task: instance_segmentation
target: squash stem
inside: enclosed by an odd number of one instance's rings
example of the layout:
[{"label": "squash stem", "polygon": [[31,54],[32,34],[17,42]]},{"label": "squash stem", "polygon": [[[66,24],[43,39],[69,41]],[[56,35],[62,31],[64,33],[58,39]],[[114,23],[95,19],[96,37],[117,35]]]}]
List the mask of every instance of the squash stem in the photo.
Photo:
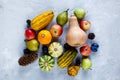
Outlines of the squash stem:
[{"label": "squash stem", "polygon": [[41,37],[44,38],[45,36],[45,34],[42,34]]}]

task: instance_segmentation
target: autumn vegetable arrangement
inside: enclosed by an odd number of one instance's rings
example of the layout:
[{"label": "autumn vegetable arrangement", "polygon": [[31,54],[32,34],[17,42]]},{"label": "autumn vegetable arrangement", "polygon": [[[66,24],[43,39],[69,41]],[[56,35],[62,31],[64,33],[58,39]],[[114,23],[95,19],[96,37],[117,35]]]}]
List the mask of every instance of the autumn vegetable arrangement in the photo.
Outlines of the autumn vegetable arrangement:
[{"label": "autumn vegetable arrangement", "polygon": [[[89,57],[90,56],[92,52],[97,52],[99,47],[99,45],[98,43],[94,43],[94,41],[91,41],[93,42],[89,44],[85,43],[87,42],[87,39],[92,40],[95,38],[95,34],[91,32],[91,33],[86,32],[89,30],[90,30],[91,25],[90,21],[84,19],[84,18],[86,14],[85,10],[80,8],[76,8],[73,13],[75,13],[69,16],[71,17],[68,17],[68,13],[69,9],[58,14],[56,18],[56,24],[53,24],[48,31],[46,28],[52,21],[54,17],[54,13],[52,10],[48,10],[35,17],[35,18],[31,20],[27,20],[27,26],[28,26],[25,31],[25,37],[26,49],[22,50],[24,51],[24,55],[20,57],[18,61],[19,65],[24,66],[30,64],[36,60],[37,60],[38,56],[38,54],[43,55],[39,57],[38,63],[41,69],[41,70],[46,72],[51,70],[54,66],[55,63],[54,58],[57,58],[57,64],[59,68],[67,68],[68,75],[72,76],[76,76],[78,73],[81,67],[82,67],[83,70],[86,70],[91,69],[92,65],[92,63]],[[64,45],[63,46],[60,42],[52,40],[55,38],[60,39],[58,38],[62,35],[64,27],[65,26],[68,21],[67,33],[63,36],[66,36],[66,41]],[[42,53],[38,53],[39,47],[42,47]],[[81,57],[77,61],[77,55],[83,56]],[[76,49],[79,48],[79,50]],[[75,60],[75,64],[74,62]],[[78,54],[79,53],[81,54]]]}]

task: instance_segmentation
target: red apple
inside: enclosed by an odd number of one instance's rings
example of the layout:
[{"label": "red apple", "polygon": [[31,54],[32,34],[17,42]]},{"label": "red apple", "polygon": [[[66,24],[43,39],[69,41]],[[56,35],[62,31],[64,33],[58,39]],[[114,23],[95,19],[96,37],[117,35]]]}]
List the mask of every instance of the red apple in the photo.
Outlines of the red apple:
[{"label": "red apple", "polygon": [[89,30],[91,26],[91,23],[87,20],[82,20],[80,23],[80,28],[85,31]]},{"label": "red apple", "polygon": [[84,45],[86,46],[82,46],[80,49],[80,53],[83,55],[81,56],[89,56],[91,53],[91,49],[89,45]]},{"label": "red apple", "polygon": [[31,29],[29,28],[25,30],[25,38],[28,40],[34,39],[35,37],[35,32]]},{"label": "red apple", "polygon": [[52,35],[52,36],[57,38],[60,37],[63,31],[62,27],[60,25],[56,24],[52,26],[51,25],[50,32]]}]

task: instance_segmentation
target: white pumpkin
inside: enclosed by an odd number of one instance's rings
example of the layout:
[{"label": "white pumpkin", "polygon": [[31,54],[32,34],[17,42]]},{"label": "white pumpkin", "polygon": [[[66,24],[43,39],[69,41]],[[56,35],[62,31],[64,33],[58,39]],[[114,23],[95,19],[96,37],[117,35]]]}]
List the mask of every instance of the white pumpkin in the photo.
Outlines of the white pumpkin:
[{"label": "white pumpkin", "polygon": [[51,43],[48,49],[48,53],[53,57],[58,57],[63,53],[63,49],[62,45],[58,42],[55,42]]}]

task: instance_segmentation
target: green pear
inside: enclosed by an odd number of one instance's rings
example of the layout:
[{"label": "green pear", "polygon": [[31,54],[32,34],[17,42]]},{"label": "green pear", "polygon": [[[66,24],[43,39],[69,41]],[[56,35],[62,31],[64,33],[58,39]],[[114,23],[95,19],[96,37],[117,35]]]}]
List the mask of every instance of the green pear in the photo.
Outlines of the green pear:
[{"label": "green pear", "polygon": [[35,39],[33,39],[29,41],[26,41],[26,45],[29,50],[32,51],[37,51],[39,46],[39,44],[37,40]]},{"label": "green pear", "polygon": [[90,69],[92,67],[92,63],[90,59],[88,58],[83,58],[82,61],[82,68],[85,70]]},{"label": "green pear", "polygon": [[84,18],[86,13],[84,9],[78,8],[77,7],[74,11],[74,15],[79,19],[83,19]]},{"label": "green pear", "polygon": [[68,10],[61,12],[60,15],[59,13],[56,19],[57,24],[61,25],[62,26],[63,26],[67,23],[68,19],[68,11],[70,9],[66,9]]}]

